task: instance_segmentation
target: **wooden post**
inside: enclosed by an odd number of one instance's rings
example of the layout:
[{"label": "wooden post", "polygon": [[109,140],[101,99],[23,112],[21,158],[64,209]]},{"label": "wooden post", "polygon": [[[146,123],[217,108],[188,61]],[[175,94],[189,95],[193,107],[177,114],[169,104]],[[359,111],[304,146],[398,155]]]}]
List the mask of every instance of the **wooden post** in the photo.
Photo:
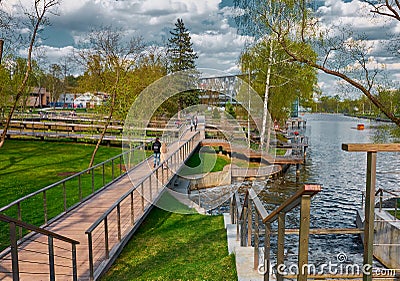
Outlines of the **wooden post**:
[{"label": "wooden post", "polygon": [[253,225],[252,218],[252,201],[249,197],[248,202],[248,208],[247,213],[248,217],[247,222],[247,246],[251,247],[252,235],[252,227],[253,229],[252,223]]},{"label": "wooden post", "polygon": [[254,220],[255,224],[254,237],[254,270],[258,270],[259,264],[259,217],[258,212],[255,208],[255,214]]},{"label": "wooden post", "polygon": [[[366,185],[366,189],[364,207],[365,214],[364,229],[364,251],[363,262],[364,266],[363,275],[363,281],[372,281],[372,268],[373,252],[374,230],[374,219],[376,174],[376,156],[377,152],[400,152],[400,144],[395,143],[393,144],[342,144],[342,149],[351,152],[367,152],[367,164]],[[364,269],[368,269],[367,273]]]},{"label": "wooden post", "polygon": [[270,246],[271,228],[271,224],[272,223],[268,222],[266,223],[265,224],[265,231],[264,250],[264,281],[269,281],[270,269]]},{"label": "wooden post", "polygon": [[300,214],[300,221],[299,240],[298,263],[298,281],[307,281],[308,268],[307,263],[308,265],[308,250],[309,238],[310,216],[310,211],[311,195],[303,195],[301,199]]},{"label": "wooden post", "polygon": [[[283,263],[284,265],[284,249],[285,229],[285,212],[284,214],[283,212],[278,214],[278,232],[277,251],[277,263],[278,269]],[[277,273],[277,281],[283,281],[283,275]]]},{"label": "wooden post", "polygon": [[134,224],[134,192],[133,190],[130,194],[130,199],[131,215],[131,226],[135,225]]},{"label": "wooden post", "polygon": [[49,273],[50,281],[55,281],[55,270],[54,255],[55,257],[54,250],[53,238],[52,236],[48,236],[48,251],[49,257],[48,255],[49,261]]},{"label": "wooden post", "polygon": [[109,259],[109,238],[108,223],[108,219],[107,215],[104,219],[104,240],[105,254],[105,258],[108,259]]},{"label": "wooden post", "polygon": [[10,235],[10,247],[11,251],[12,267],[12,271],[13,281],[19,281],[19,272],[18,253],[18,249],[16,233],[16,225],[13,221],[9,223]]},{"label": "wooden post", "polygon": [[77,261],[76,248],[76,244],[73,243],[72,246],[72,267],[73,277],[73,281],[78,281],[77,274]]},{"label": "wooden post", "polygon": [[241,234],[240,239],[240,246],[245,247],[247,246],[246,243],[246,224],[247,211],[247,207],[245,207],[244,206],[242,215],[243,219],[240,220],[240,230]]},{"label": "wooden post", "polygon": [[364,267],[368,267],[368,272],[363,272],[363,281],[372,281],[372,268],[373,252],[374,230],[374,213],[375,195],[376,173],[376,152],[367,152],[367,172],[366,187],[365,210],[364,235],[364,259],[363,261]]},{"label": "wooden post", "polygon": [[88,233],[88,242],[89,260],[89,279],[90,281],[94,280],[94,272],[93,255],[93,246],[92,233]]}]

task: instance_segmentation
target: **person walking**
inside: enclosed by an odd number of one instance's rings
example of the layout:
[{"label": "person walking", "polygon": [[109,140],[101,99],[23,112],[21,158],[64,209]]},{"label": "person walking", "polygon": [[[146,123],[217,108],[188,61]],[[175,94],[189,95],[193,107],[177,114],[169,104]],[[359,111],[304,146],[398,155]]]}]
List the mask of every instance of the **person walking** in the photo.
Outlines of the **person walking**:
[{"label": "person walking", "polygon": [[168,152],[167,146],[165,142],[164,141],[161,145],[161,152],[160,161],[161,163],[165,161],[166,157],[166,153]]},{"label": "person walking", "polygon": [[154,153],[154,163],[153,168],[160,164],[161,145],[161,141],[160,143],[158,136],[155,141],[152,145],[152,149]]},{"label": "person walking", "polygon": [[198,120],[197,116],[195,116],[194,121],[194,130],[196,131],[197,130]]}]

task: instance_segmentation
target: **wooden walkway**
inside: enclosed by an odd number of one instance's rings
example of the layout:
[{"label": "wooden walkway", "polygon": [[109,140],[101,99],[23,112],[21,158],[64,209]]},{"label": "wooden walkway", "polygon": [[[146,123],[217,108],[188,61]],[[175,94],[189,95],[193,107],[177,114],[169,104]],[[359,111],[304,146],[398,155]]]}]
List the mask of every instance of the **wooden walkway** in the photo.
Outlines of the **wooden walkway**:
[{"label": "wooden walkway", "polygon": [[[130,171],[124,176],[65,215],[50,224],[46,229],[80,242],[76,247],[77,266],[78,280],[90,280],[90,258],[92,258],[94,266],[99,266],[104,260],[103,253],[108,251],[104,245],[114,245],[136,225],[138,225],[150,210],[152,205],[164,190],[169,179],[167,170],[165,178],[163,168],[159,168],[155,174],[153,167],[153,158],[151,157]],[[18,254],[20,275],[20,280],[49,280],[49,269],[48,240],[46,236],[36,234],[19,246]],[[72,280],[71,247],[65,242],[54,242],[55,280]],[[102,228],[92,233],[93,245],[93,256],[89,257],[89,245],[87,231],[91,226],[125,194],[148,176],[151,183],[134,190],[129,200],[122,201],[118,209],[120,213],[114,212],[110,214],[106,231],[109,235],[105,238],[105,222],[101,222]],[[178,149],[183,143],[192,138],[197,132],[187,131],[180,141],[169,145],[166,159],[172,155],[171,159],[175,159],[168,166],[171,176],[192,152],[186,146],[184,154]],[[0,280],[12,280],[11,257],[9,253],[0,262]],[[118,227],[118,231],[113,232],[109,229]],[[107,244],[97,241],[107,239]],[[128,206],[131,202],[133,207]]]},{"label": "wooden walkway", "polygon": [[304,164],[304,156],[292,156],[294,155],[286,156],[275,156],[274,158],[267,154],[261,154],[260,152],[250,149],[238,146],[232,147],[230,143],[225,140],[219,139],[206,139],[201,142],[201,146],[220,146],[229,153],[233,156],[232,153],[241,154],[251,161],[253,159],[263,159],[271,164],[277,164],[281,165],[290,164]]}]

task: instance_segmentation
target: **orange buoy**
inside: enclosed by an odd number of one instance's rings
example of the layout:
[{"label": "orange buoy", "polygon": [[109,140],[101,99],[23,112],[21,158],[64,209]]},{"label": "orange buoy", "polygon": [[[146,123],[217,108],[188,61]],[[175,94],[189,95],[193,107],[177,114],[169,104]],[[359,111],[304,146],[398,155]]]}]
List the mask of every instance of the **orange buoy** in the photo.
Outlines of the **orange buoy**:
[{"label": "orange buoy", "polygon": [[364,124],[358,124],[357,127],[358,130],[364,130],[365,126],[364,128]]}]

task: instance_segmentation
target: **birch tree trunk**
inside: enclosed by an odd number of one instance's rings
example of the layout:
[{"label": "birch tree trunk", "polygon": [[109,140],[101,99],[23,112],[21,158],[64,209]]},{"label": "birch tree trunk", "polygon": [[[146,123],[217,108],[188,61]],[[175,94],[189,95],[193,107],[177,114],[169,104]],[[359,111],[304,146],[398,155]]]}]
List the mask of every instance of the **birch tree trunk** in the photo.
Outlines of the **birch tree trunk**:
[{"label": "birch tree trunk", "polygon": [[[264,146],[268,149],[270,141],[270,126],[268,116],[268,102],[270,87],[271,68],[272,66],[273,45],[273,41],[269,38],[268,37],[269,44],[267,44],[267,46],[269,45],[268,68],[267,69],[265,85],[264,104],[263,110],[262,125],[262,129],[260,137],[260,149],[264,151]],[[265,136],[267,132],[267,137],[265,141]]]}]

